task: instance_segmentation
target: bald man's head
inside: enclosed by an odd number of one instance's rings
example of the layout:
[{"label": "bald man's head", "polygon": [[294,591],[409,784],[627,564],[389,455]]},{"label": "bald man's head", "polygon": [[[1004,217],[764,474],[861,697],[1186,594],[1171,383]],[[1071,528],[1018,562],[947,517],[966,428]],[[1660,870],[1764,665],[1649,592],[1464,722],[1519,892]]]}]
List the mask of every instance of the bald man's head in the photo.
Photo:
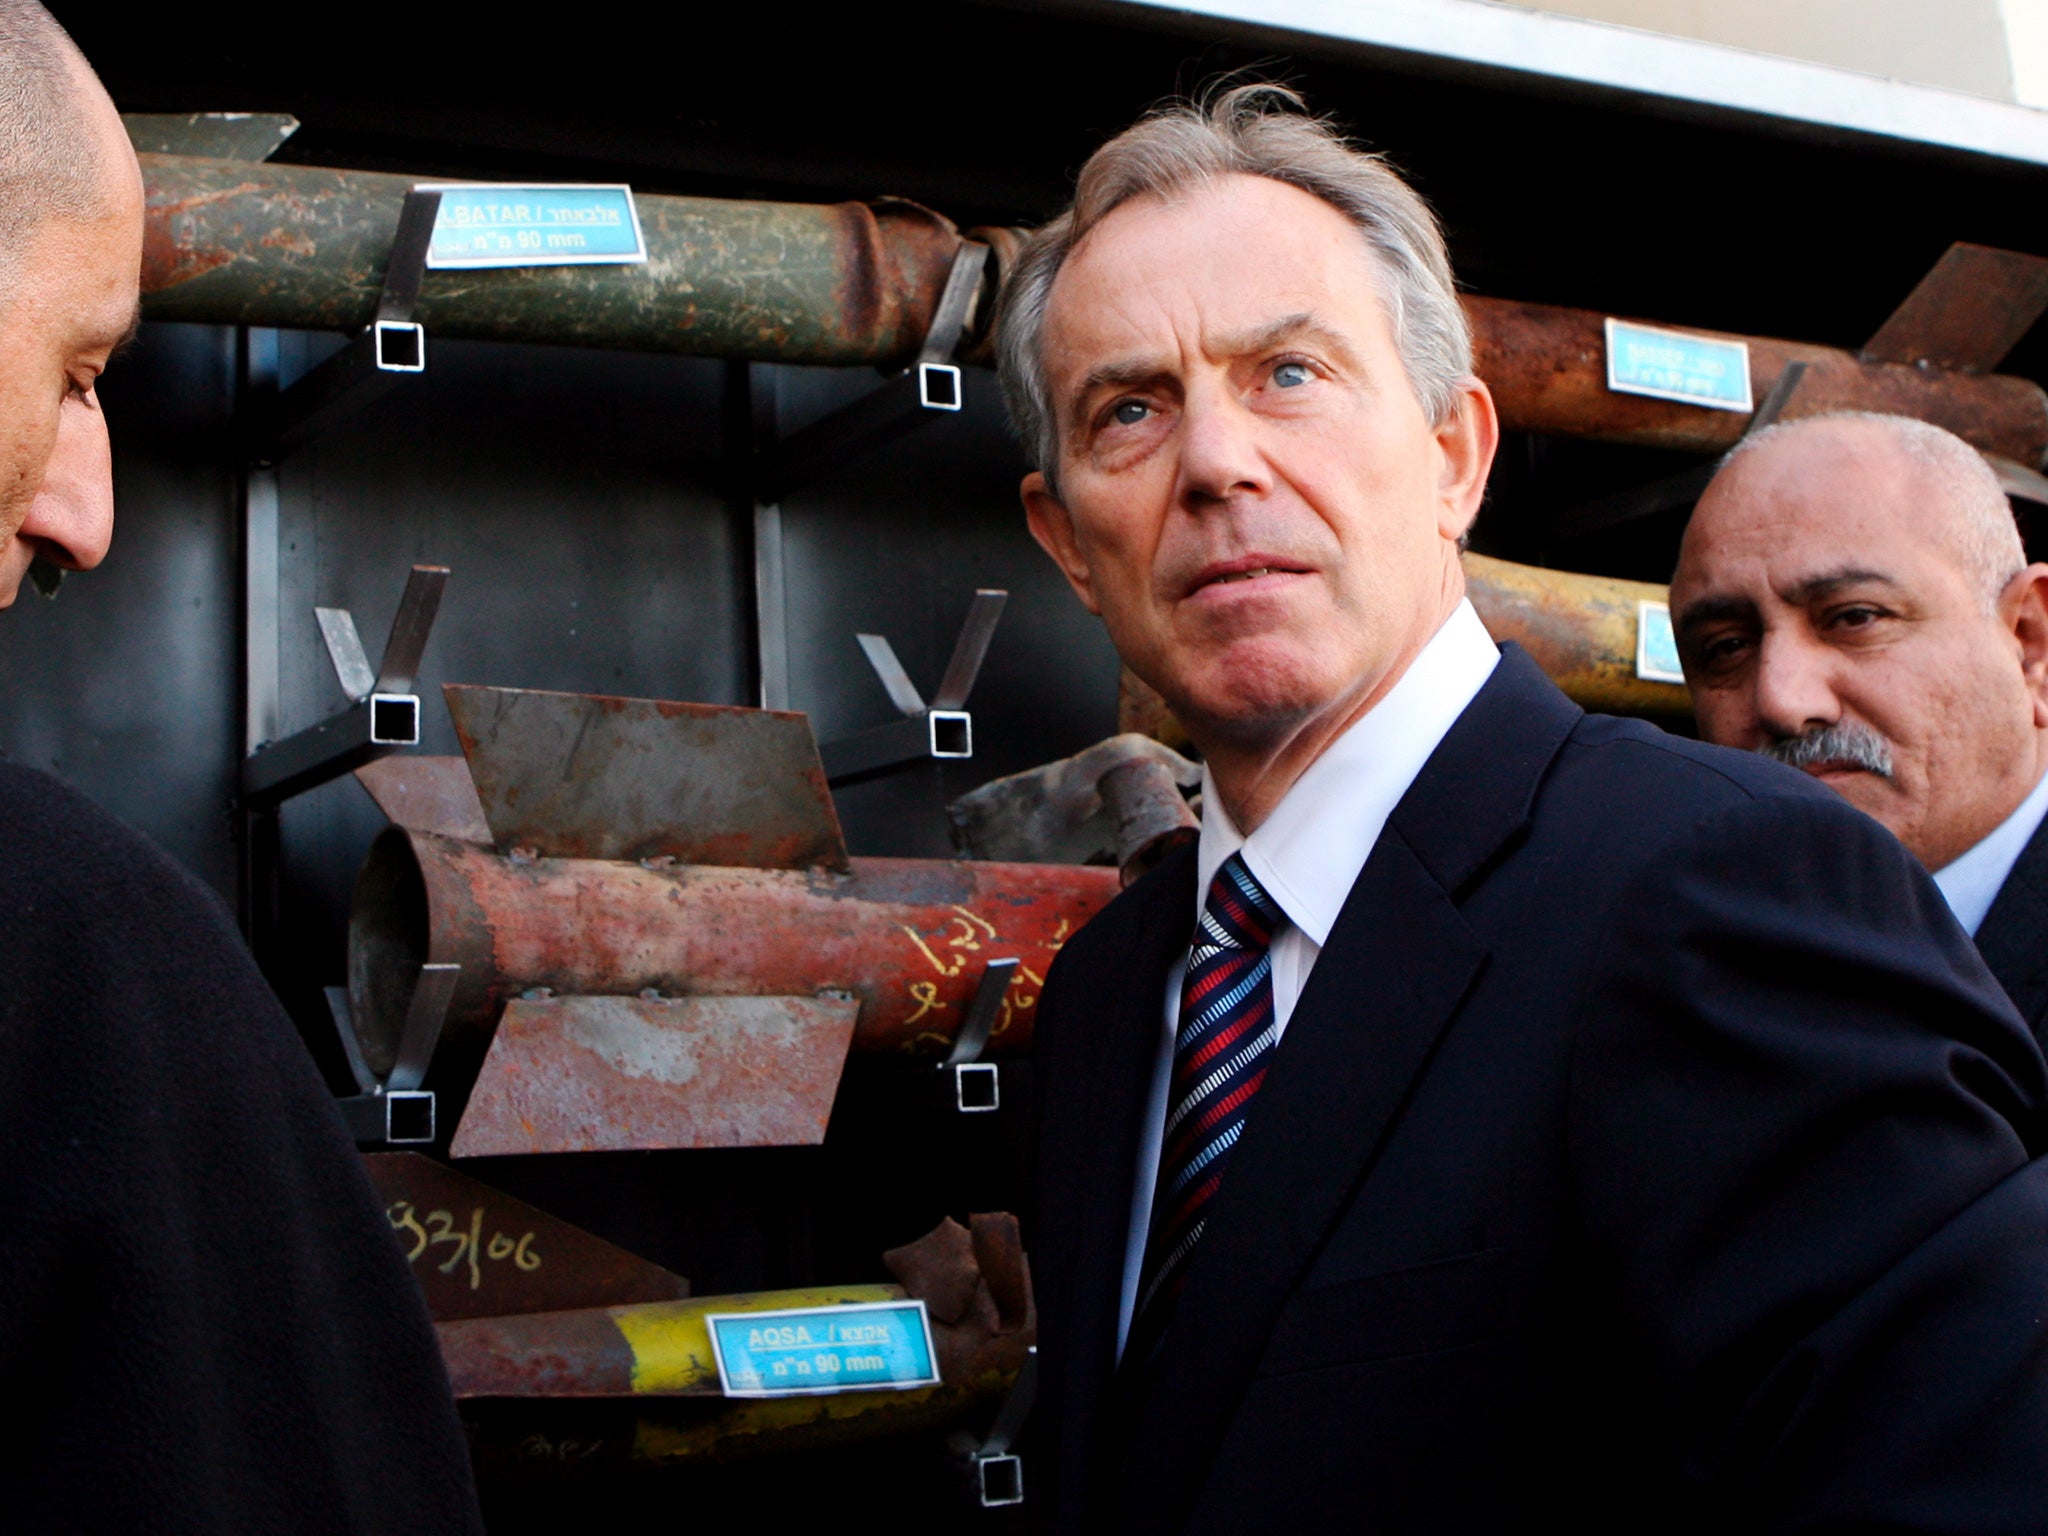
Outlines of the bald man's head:
[{"label": "bald man's head", "polygon": [[105,96],[91,70],[66,33],[37,0],[0,0],[0,302],[4,302],[7,277],[18,266],[22,247],[36,226],[49,217],[92,220],[105,213],[109,181],[97,108]]},{"label": "bald man's head", "polygon": [[1723,457],[1716,480],[1728,490],[1746,459],[1760,464],[1775,454],[1793,454],[1802,466],[1844,456],[1894,458],[1901,472],[1919,484],[1929,532],[1946,541],[1990,612],[2009,579],[2026,564],[2024,549],[2005,492],[1983,456],[1950,431],[1914,418],[1859,411],[1834,413],[1771,426],[1742,440]]},{"label": "bald man's head", "polygon": [[95,385],[112,354],[135,326],[145,197],[137,161],[112,102],[68,38],[35,0],[0,0],[0,608],[12,602],[32,559],[79,570],[99,563],[112,533],[111,451]]},{"label": "bald man's head", "polygon": [[2008,504],[1991,470],[1969,446],[1936,426],[1895,417],[1848,413],[1787,423],[1752,436],[1725,460],[1689,523],[1671,593],[1673,619],[1702,737],[1715,743],[1766,752],[1812,773],[1891,828],[1930,870],[1938,870],[1982,840],[2020,804],[2048,768],[2048,565],[2028,566]]}]

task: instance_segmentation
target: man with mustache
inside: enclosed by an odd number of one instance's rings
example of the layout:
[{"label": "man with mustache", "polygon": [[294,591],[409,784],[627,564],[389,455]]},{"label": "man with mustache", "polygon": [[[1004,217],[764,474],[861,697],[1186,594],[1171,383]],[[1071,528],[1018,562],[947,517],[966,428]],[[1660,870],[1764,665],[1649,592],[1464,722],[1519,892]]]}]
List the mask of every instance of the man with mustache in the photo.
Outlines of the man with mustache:
[{"label": "man with mustache", "polygon": [[1038,1004],[1039,1160],[1032,1246],[1043,1364],[1031,1493],[1056,1532],[2034,1531],[2048,1509],[2048,1261],[2048,1067],[1918,866],[1879,826],[1785,766],[1580,712],[1515,647],[1495,647],[1464,598],[1458,546],[1478,510],[1497,436],[1435,220],[1409,187],[1271,87],[1159,110],[1100,149],[1081,170],[1072,208],[1028,241],[1006,285],[999,322],[1004,384],[1034,469],[1021,486],[1030,527],[1133,670],[1168,701],[1206,758],[1202,833],[1067,942]]},{"label": "man with mustache", "polygon": [[[0,1445],[0,1531],[238,1536],[464,1536],[481,1530],[463,1436],[423,1301],[324,1084],[216,899],[153,845],[43,774],[0,763],[0,1382],[14,1425]],[[109,441],[97,380],[136,323],[145,196],[137,161],[111,100],[69,39],[36,0],[0,0],[0,609],[11,604],[33,559],[89,570],[107,554],[114,516]]]},{"label": "man with mustache", "polygon": [[1977,452],[1942,428],[1902,417],[1838,414],[1778,425],[1747,440],[1727,458],[1690,520],[1672,590],[1672,615],[1703,739],[1764,753],[1809,773],[1888,827],[1928,870],[1990,968],[2039,1038],[2048,1020],[2048,632],[2048,565],[2027,563],[2006,496]]}]

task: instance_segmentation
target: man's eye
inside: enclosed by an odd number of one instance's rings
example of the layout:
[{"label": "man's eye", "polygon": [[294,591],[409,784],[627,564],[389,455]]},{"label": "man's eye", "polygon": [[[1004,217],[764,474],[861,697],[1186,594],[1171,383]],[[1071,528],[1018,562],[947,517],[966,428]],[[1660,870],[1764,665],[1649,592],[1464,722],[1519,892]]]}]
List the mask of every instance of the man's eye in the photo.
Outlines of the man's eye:
[{"label": "man's eye", "polygon": [[1118,424],[1129,426],[1139,424],[1149,413],[1149,408],[1140,401],[1128,400],[1119,403],[1113,408],[1112,417]]},{"label": "man's eye", "polygon": [[1713,668],[1725,666],[1737,659],[1747,646],[1747,638],[1739,635],[1724,635],[1705,640],[1699,643],[1696,654],[1698,663],[1702,668]]},{"label": "man's eye", "polygon": [[1293,388],[1310,382],[1313,376],[1311,371],[1305,364],[1290,362],[1278,365],[1272,374],[1273,383],[1282,388]]},{"label": "man's eye", "polygon": [[1880,616],[1879,611],[1873,607],[1860,606],[1840,610],[1835,616],[1835,621],[1838,626],[1852,628],[1865,626],[1876,621]]}]

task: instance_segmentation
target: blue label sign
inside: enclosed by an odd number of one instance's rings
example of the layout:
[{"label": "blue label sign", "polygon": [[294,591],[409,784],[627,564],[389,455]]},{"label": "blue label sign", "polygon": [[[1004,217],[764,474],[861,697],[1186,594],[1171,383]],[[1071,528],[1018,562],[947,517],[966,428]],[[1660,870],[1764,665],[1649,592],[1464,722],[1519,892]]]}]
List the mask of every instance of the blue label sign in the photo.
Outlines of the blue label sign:
[{"label": "blue label sign", "polygon": [[1753,410],[1747,343],[1741,341],[1682,333],[1610,318],[1605,321],[1607,356],[1607,383],[1610,390],[1747,413]]},{"label": "blue label sign", "polygon": [[939,1381],[926,1310],[921,1300],[705,1316],[724,1389],[727,1396],[758,1397],[817,1394],[863,1389],[899,1389],[936,1385]]},{"label": "blue label sign", "polygon": [[1640,680],[1678,684],[1685,684],[1668,603],[1644,600],[1639,602],[1638,635],[1636,674]]},{"label": "blue label sign", "polygon": [[421,184],[420,190],[439,191],[441,200],[427,259],[429,268],[488,268],[575,264],[641,263],[647,256],[631,188],[624,185]]}]

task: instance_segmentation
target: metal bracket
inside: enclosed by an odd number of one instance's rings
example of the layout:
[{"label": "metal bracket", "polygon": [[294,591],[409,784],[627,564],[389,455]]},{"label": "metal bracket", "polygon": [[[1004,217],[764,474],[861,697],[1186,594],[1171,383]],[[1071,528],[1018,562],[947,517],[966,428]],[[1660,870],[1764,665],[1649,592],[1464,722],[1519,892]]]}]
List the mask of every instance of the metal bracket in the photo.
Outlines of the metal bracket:
[{"label": "metal bracket", "polygon": [[934,759],[963,759],[973,756],[972,717],[965,709],[1007,599],[1007,590],[978,588],[934,699],[927,705],[885,637],[862,633],[855,636],[892,701],[905,719],[821,746],[820,751],[829,784],[838,787]]},{"label": "metal bracket", "polygon": [[995,1112],[1002,1105],[999,1065],[979,1059],[995,1027],[1004,999],[1021,960],[1012,956],[987,962],[948,1057],[938,1069],[949,1081],[951,1107],[963,1114]]},{"label": "metal bracket", "polygon": [[361,1054],[345,987],[327,987],[323,992],[359,1093],[336,1101],[351,1134],[359,1144],[423,1144],[436,1140],[436,1094],[420,1088],[432,1059],[460,973],[459,963],[424,964],[415,985],[392,1069],[382,1079],[372,1072]]},{"label": "metal bracket", "polygon": [[413,685],[449,573],[447,567],[418,565],[412,568],[377,672],[373,676],[351,615],[343,609],[315,608],[316,615],[349,707],[314,726],[283,739],[264,744],[245,758],[241,771],[244,809],[266,809],[403,747],[419,744],[422,709]]},{"label": "metal bracket", "polygon": [[276,396],[262,439],[266,456],[272,460],[304,444],[322,430],[359,411],[406,376],[425,372],[427,355],[425,329],[414,319],[442,193],[415,189],[406,193],[374,320],[337,352]]},{"label": "metal bracket", "polygon": [[922,347],[912,366],[871,393],[829,414],[759,454],[756,461],[755,492],[758,503],[776,504],[787,494],[852,458],[870,451],[964,406],[964,382],[960,367],[952,361],[978,293],[990,247],[964,240],[955,256]]},{"label": "metal bracket", "polygon": [[1021,1504],[1024,1500],[1022,1459],[1011,1449],[1022,1429],[1035,1399],[1037,1380],[1037,1347],[1032,1345],[986,1440],[972,1455],[980,1501],[984,1508]]}]

